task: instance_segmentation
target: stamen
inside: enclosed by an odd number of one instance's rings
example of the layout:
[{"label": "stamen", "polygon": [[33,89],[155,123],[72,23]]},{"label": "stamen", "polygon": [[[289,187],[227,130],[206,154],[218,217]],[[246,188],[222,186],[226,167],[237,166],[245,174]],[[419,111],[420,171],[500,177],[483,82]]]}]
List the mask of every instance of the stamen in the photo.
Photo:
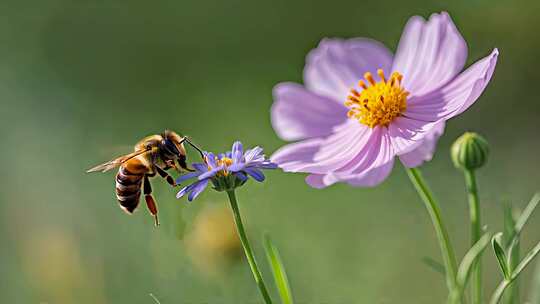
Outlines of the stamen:
[{"label": "stamen", "polygon": [[358,84],[360,84],[358,85],[364,89],[367,89],[368,88],[363,80],[360,80]]},{"label": "stamen", "polygon": [[376,83],[370,72],[367,72],[364,74],[364,78],[373,86],[375,86]]},{"label": "stamen", "polygon": [[358,85],[362,89],[360,92],[354,88],[350,90],[350,94],[344,104],[349,108],[346,116],[356,119],[361,123],[373,128],[380,125],[387,127],[395,118],[400,116],[405,112],[407,104],[406,99],[409,94],[405,89],[401,87],[401,83],[403,76],[397,72],[393,72],[388,80],[382,69],[378,69],[377,73],[380,78],[380,82],[376,82],[371,73],[367,71],[364,75],[365,80],[369,83],[369,87],[364,80],[359,80]]},{"label": "stamen", "polygon": [[378,69],[377,72],[377,73],[381,79],[383,81],[381,82],[386,82],[386,79],[384,73],[382,69]]}]

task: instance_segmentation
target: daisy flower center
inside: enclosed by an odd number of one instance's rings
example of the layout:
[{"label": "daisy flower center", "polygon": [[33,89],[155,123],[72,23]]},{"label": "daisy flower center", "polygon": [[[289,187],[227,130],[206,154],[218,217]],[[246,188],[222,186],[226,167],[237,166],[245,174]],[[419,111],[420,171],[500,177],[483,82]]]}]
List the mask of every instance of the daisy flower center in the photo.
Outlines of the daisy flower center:
[{"label": "daisy flower center", "polygon": [[363,79],[359,81],[359,86],[363,89],[359,92],[352,88],[345,104],[349,109],[347,114],[349,118],[357,119],[361,123],[373,128],[380,125],[387,126],[397,117],[401,116],[406,109],[407,104],[406,100],[409,93],[401,85],[402,75],[397,72],[392,73],[391,77],[387,80],[382,69],[378,69],[377,73],[381,80],[377,83],[370,72],[365,73],[364,77],[368,84],[367,86]]},{"label": "daisy flower center", "polygon": [[233,164],[233,160],[230,158],[226,157],[222,157],[221,159],[216,160],[217,166],[224,166],[225,168],[216,174],[219,176],[226,176],[230,173],[227,171],[227,167]]}]

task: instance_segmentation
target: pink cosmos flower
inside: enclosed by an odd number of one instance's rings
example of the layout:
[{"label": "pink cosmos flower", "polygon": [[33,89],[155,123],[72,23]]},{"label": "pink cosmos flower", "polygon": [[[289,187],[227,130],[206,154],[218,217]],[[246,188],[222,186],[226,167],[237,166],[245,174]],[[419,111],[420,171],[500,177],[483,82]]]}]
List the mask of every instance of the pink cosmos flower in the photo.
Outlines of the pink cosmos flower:
[{"label": "pink cosmos flower", "polygon": [[284,146],[270,158],[285,171],[309,173],[305,181],[313,187],[322,188],[338,182],[345,182],[354,186],[375,186],[390,174],[396,155],[406,167],[415,167],[432,158],[437,140],[444,131],[445,121],[463,112],[477,100],[491,79],[498,58],[498,50],[494,49],[488,56],[478,61],[463,71],[467,56],[467,45],[447,13],[433,14],[427,21],[418,16],[411,17],[406,25],[395,55],[379,42],[363,38],[345,40],[341,39],[323,39],[318,46],[308,54],[304,71],[304,86],[293,83],[280,83],[273,89],[274,101],[271,112],[273,128],[281,139],[298,142]]}]

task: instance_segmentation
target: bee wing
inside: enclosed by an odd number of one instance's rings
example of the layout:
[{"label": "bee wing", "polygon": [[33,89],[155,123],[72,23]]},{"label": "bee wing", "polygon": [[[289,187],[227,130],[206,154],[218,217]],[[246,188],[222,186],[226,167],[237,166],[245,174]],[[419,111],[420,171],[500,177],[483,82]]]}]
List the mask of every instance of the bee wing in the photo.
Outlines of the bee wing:
[{"label": "bee wing", "polygon": [[107,162],[94,167],[86,171],[87,173],[94,172],[106,172],[114,168],[119,166],[130,159],[147,152],[151,150],[149,149],[145,149],[147,150],[140,150],[117,158]]}]

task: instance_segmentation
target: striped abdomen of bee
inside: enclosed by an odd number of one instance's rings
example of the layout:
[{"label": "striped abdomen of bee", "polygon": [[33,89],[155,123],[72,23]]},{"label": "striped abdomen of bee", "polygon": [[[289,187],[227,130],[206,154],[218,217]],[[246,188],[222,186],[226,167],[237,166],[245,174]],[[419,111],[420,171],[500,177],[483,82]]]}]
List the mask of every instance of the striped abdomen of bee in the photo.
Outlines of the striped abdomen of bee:
[{"label": "striped abdomen of bee", "polygon": [[122,209],[131,214],[137,208],[141,194],[142,183],[146,173],[150,170],[137,158],[128,161],[120,167],[116,176],[116,187],[115,185],[117,199]]}]

